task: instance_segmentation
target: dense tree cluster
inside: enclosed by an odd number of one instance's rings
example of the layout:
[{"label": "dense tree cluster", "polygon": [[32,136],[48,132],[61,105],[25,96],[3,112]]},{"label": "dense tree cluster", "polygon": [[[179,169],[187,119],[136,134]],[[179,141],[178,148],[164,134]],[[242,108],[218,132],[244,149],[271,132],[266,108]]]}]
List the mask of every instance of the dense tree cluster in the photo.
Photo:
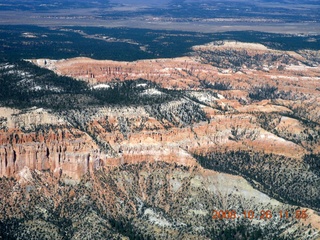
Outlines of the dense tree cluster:
[{"label": "dense tree cluster", "polygon": [[203,88],[207,89],[208,87],[208,89],[223,90],[231,90],[232,88],[231,83],[229,82],[217,81],[213,83],[209,82],[205,80],[200,80],[200,84]]},{"label": "dense tree cluster", "polygon": [[217,50],[198,51],[197,53],[201,59],[203,63],[207,63],[219,68],[226,69],[233,69],[234,71],[238,71],[244,66],[251,69],[263,70],[264,66],[271,66],[276,63],[286,65],[290,64],[297,65],[298,61],[285,54],[277,54],[271,53],[257,54],[252,56],[245,50],[239,50],[227,49],[221,50],[215,49]]},{"label": "dense tree cluster", "polygon": [[260,190],[277,199],[287,202],[313,208],[320,209],[320,199],[319,197],[320,187],[319,183],[320,177],[318,169],[319,163],[319,157],[314,155],[309,155],[305,157],[304,163],[296,162],[298,161],[284,156],[272,154],[266,154],[258,152],[234,151],[229,151],[224,153],[218,152],[213,152],[206,155],[202,155],[196,156],[202,166],[219,171],[240,175],[244,177]]},{"label": "dense tree cluster", "polygon": [[258,100],[258,101],[266,99],[273,99],[278,98],[278,93],[277,95],[278,88],[274,86],[271,86],[267,84],[259,87],[253,87],[249,93],[249,97],[254,100]]},{"label": "dense tree cluster", "polygon": [[[35,106],[39,107],[43,107],[55,110],[77,109],[95,106],[111,105],[145,105],[160,104],[166,102],[180,99],[184,94],[179,91],[169,90],[163,89],[153,83],[142,79],[134,81],[114,82],[109,84],[110,88],[94,88],[90,87],[83,81],[76,80],[71,78],[57,75],[51,71],[37,67],[25,61],[20,61],[12,65],[6,64],[0,71],[0,83],[2,87],[0,89],[0,105],[21,108],[31,107]],[[160,94],[148,94],[147,89],[155,90]],[[145,84],[145,87],[141,87],[141,83]]]}]

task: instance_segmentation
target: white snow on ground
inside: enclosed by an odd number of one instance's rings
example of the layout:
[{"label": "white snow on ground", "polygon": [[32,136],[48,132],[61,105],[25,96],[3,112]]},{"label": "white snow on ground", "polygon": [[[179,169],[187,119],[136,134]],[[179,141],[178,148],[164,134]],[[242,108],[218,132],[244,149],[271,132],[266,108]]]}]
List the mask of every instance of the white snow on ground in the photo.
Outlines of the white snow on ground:
[{"label": "white snow on ground", "polygon": [[141,95],[159,95],[163,94],[162,92],[154,88],[150,88],[152,89],[147,89],[142,92]]},{"label": "white snow on ground", "polygon": [[6,69],[10,69],[15,67],[15,65],[12,65],[7,63],[5,64],[1,64],[0,66],[0,70]]},{"label": "white snow on ground", "polygon": [[15,75],[22,77],[33,77],[33,75],[28,72],[23,71],[19,70],[10,70],[6,73],[10,74]]},{"label": "white snow on ground", "polygon": [[205,103],[209,103],[216,100],[221,99],[225,98],[222,95],[218,94],[217,93],[217,97],[213,96],[211,93],[207,92],[190,92],[189,95],[190,96],[197,98],[198,100]]},{"label": "white snow on ground", "polygon": [[182,182],[177,179],[170,179],[170,182],[173,193],[174,192],[178,191],[182,185]]},{"label": "white snow on ground", "polygon": [[207,103],[205,102],[210,102],[218,99],[209,94],[204,92],[192,92],[190,95],[197,98],[199,101],[203,102]]},{"label": "white snow on ground", "polygon": [[95,89],[101,89],[106,88],[110,88],[110,85],[106,84],[99,84],[92,87]]},{"label": "white snow on ground", "polygon": [[22,36],[26,38],[37,38],[37,36],[32,33],[26,32],[21,34],[23,35]]},{"label": "white snow on ground", "polygon": [[148,217],[149,221],[159,226],[165,227],[169,227],[173,225],[169,222],[163,217],[153,211],[153,210],[149,208],[144,211],[144,215]]},{"label": "white snow on ground", "polygon": [[20,178],[19,183],[25,183],[33,180],[33,178],[29,168],[25,166],[18,174]]},{"label": "white snow on ground", "polygon": [[146,87],[147,85],[147,83],[140,83],[142,84],[137,84],[136,87]]},{"label": "white snow on ground", "polygon": [[36,85],[32,87],[29,89],[31,90],[37,91],[42,90],[44,89],[45,90],[49,90],[55,92],[61,92],[62,90],[61,88],[55,87],[49,87],[46,85],[44,86]]},{"label": "white snow on ground", "polygon": [[34,86],[36,87],[32,87],[31,90],[36,90],[34,91],[42,90],[42,87],[40,86]]},{"label": "white snow on ground", "polygon": [[224,96],[220,94],[218,94],[216,95],[220,98],[218,99],[224,99]]}]

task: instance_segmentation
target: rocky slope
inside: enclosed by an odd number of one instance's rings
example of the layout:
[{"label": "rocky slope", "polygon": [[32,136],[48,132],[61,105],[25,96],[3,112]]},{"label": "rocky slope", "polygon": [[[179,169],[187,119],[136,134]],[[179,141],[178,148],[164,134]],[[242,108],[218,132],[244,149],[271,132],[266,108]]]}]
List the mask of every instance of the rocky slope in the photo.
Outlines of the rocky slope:
[{"label": "rocky slope", "polygon": [[[42,67],[48,68],[60,75],[65,75],[88,82],[88,88],[81,84],[81,92],[71,86],[80,86],[68,79],[46,82],[41,75],[52,76],[45,72],[35,73],[9,81],[8,89],[17,89],[13,84],[20,86],[18,98],[7,96],[0,109],[0,133],[1,237],[17,239],[89,239],[231,239],[318,239],[320,228],[320,170],[320,122],[319,107],[320,71],[318,53],[313,51],[285,52],[269,49],[261,45],[231,42],[217,42],[206,45],[194,46],[192,56],[174,59],[160,59],[129,62],[100,61],[83,58],[60,60],[39,59],[31,61]],[[212,220],[213,210],[236,210],[240,219]],[[270,219],[245,219],[242,212],[252,210],[258,215],[263,210],[271,210],[274,216]],[[9,67],[2,67],[1,72],[3,78],[13,74],[21,76],[21,70],[14,71]],[[33,104],[38,107],[12,107],[17,99],[24,99],[26,106]],[[307,210],[308,218],[296,219],[295,211]],[[281,210],[291,212],[288,219],[278,217]],[[38,88],[23,90],[28,81]]]},{"label": "rocky slope", "polygon": [[[21,239],[100,239],[213,239],[221,239],[235,235],[239,238],[264,239],[272,239],[286,237],[293,239],[315,239],[318,233],[319,217],[308,210],[309,220],[293,220],[294,212],[299,208],[283,204],[252,188],[243,178],[198,168],[160,162],[123,165],[116,168],[104,168],[84,176],[79,184],[73,185],[69,180],[58,181],[48,173],[37,171],[32,172],[26,168],[21,171],[19,180],[2,179],[1,183],[2,193],[1,211],[7,218],[1,223],[3,237],[10,236]],[[239,218],[230,220],[212,219],[212,210],[233,209],[238,212]],[[271,210],[275,216],[272,220],[260,219],[260,212],[264,209]],[[242,212],[250,209],[256,212],[258,219],[252,219],[244,218]],[[284,210],[290,211],[290,219],[279,219],[279,211]]]}]

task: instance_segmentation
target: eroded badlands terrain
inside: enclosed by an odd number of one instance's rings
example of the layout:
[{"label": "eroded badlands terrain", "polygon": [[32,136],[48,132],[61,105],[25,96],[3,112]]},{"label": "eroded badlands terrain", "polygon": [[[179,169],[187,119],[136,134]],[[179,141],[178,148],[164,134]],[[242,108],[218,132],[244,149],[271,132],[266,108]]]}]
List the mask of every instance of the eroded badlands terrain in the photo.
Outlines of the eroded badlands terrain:
[{"label": "eroded badlands terrain", "polygon": [[[39,239],[218,239],[320,239],[320,52],[305,50],[294,52],[269,49],[263,45],[222,41],[194,47],[190,56],[171,59],[142,60],[133,62],[100,61],[86,58],[79,58],[59,60],[45,59],[27,60],[34,64],[53,71],[60,76],[67,76],[87,83],[86,87],[78,92],[31,77],[12,66],[1,66],[2,76],[12,74],[24,75],[23,80],[15,82],[17,86],[30,88],[26,92],[33,107],[23,108],[12,107],[12,102],[4,101],[0,110],[0,177],[1,194],[0,213],[2,238]],[[224,210],[235,209],[240,217],[236,219],[212,219],[212,210]],[[274,214],[271,219],[246,219],[241,212],[252,210],[258,215],[263,210],[270,210]],[[296,219],[295,210],[307,210],[308,218]],[[291,212],[288,219],[279,217],[279,210]],[[37,97],[36,92],[48,91],[47,97]]]}]

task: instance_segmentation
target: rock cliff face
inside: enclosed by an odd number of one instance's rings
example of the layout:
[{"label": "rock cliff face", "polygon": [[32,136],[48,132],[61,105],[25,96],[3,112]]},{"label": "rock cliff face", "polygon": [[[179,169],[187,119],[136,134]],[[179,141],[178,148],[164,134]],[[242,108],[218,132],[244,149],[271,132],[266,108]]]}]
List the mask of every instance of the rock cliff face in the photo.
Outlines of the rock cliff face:
[{"label": "rock cliff face", "polygon": [[[174,162],[191,166],[197,163],[191,155],[195,152],[207,152],[215,148],[236,149],[243,149],[254,148],[258,151],[270,152],[296,158],[300,157],[306,152],[303,147],[291,141],[287,141],[280,137],[263,129],[258,123],[256,116],[239,113],[235,115],[209,115],[208,121],[196,123],[183,128],[172,125],[168,128],[142,107],[121,108],[117,107],[105,107],[97,110],[88,122],[79,123],[84,112],[71,111],[69,115],[63,114],[65,118],[60,124],[56,125],[38,122],[30,125],[26,122],[23,128],[9,128],[1,130],[0,147],[1,165],[1,176],[12,177],[27,165],[30,169],[49,170],[58,174],[64,174],[70,177],[78,179],[93,167],[122,164],[127,163],[134,164],[144,161],[159,161]],[[36,119],[33,115],[45,110],[31,110],[23,114],[23,118]],[[9,116],[12,125],[16,125],[15,120],[20,121],[19,111],[15,111],[18,117]],[[51,119],[60,117],[51,116]],[[79,121],[74,120],[78,117]]]},{"label": "rock cliff face", "polygon": [[[54,178],[49,172],[31,171],[27,168],[21,170],[19,181],[4,179],[0,181],[2,203],[0,207],[1,212],[6,216],[4,228],[0,225],[4,237],[10,236],[25,239],[31,236],[35,238],[64,239],[88,239],[92,238],[125,239],[139,238],[168,239],[210,239],[214,236],[223,237],[228,231],[238,236],[268,239],[280,238],[285,236],[295,239],[316,239],[320,220],[318,215],[308,208],[308,219],[294,221],[296,210],[304,210],[275,200],[256,190],[245,180],[241,177],[205,170],[198,167],[189,167],[161,162],[153,163],[145,163],[123,165],[116,168],[105,168],[94,171],[94,175],[87,174],[83,176],[82,181],[75,185],[69,179],[62,182]],[[220,219],[212,219],[213,210],[232,209],[236,211],[238,217],[232,220]],[[273,212],[273,220],[260,218],[262,210]],[[249,220],[243,215],[243,211],[254,211],[257,217]],[[290,218],[279,217],[279,211],[288,211]],[[28,220],[31,215],[33,220]],[[14,193],[11,188],[15,189]]]},{"label": "rock cliff face", "polygon": [[[2,132],[1,146],[0,150],[1,162],[0,175],[7,177],[16,176],[25,166],[32,170],[50,171],[58,177],[63,173],[73,178],[78,179],[89,170],[93,161],[91,160],[99,155],[99,151],[93,142],[88,141],[88,137],[76,131],[72,132],[67,129],[47,129],[49,131],[35,134],[33,133],[24,133],[20,131],[8,132]],[[80,136],[76,136],[73,134],[79,134]]]},{"label": "rock cliff face", "polygon": [[[128,86],[134,97],[124,90],[122,98],[143,100],[133,104],[108,104],[84,105],[69,109],[47,109],[36,107],[24,109],[0,107],[0,166],[1,204],[1,230],[5,229],[3,237],[13,236],[23,239],[30,233],[39,238],[66,239],[76,239],[84,234],[83,229],[89,229],[90,236],[114,239],[133,236],[156,239],[209,239],[213,236],[223,236],[223,230],[247,236],[239,227],[244,227],[257,238],[268,239],[284,237],[302,239],[318,239],[320,230],[319,205],[320,107],[319,103],[320,75],[319,63],[314,52],[284,52],[272,50],[260,45],[229,42],[217,42],[207,45],[194,47],[193,56],[174,59],[161,59],[130,62],[99,61],[83,58],[56,61],[52,60],[32,60],[38,65],[53,70],[57,73],[88,81],[92,92],[98,91],[100,98],[108,98],[108,89],[118,89],[130,79],[137,83]],[[247,219],[213,221],[211,212],[215,210],[234,209],[240,213],[246,210],[260,211],[266,209],[278,214],[281,209],[291,211],[291,219],[254,220],[249,224]],[[294,204],[308,209],[308,217],[304,219],[295,219],[294,211],[298,209]],[[31,215],[37,220],[32,223],[27,223]],[[42,226],[43,232],[37,231],[37,224]]]},{"label": "rock cliff face", "polygon": [[5,116],[2,127],[0,138],[0,157],[1,161],[0,176],[11,177],[16,176],[25,166],[32,170],[47,171],[54,173],[56,177],[60,177],[62,173],[74,179],[79,179],[93,167],[94,160],[98,159],[101,153],[99,148],[88,135],[77,129],[71,127],[65,120],[42,109],[32,109],[20,111],[5,108],[1,108]]},{"label": "rock cliff face", "polygon": [[219,87],[217,83],[222,82],[229,85],[229,89],[249,90],[252,86],[269,84],[272,86],[277,86],[280,91],[292,91],[295,93],[316,93],[318,85],[320,71],[318,58],[313,58],[310,56],[320,54],[317,51],[303,52],[282,51],[269,49],[262,45],[236,42],[215,42],[210,44],[193,47],[193,52],[190,57],[185,57],[170,59],[165,59],[143,60],[132,62],[120,62],[105,60],[104,61],[85,58],[76,58],[64,60],[58,60],[43,59],[30,61],[38,65],[52,70],[59,74],[73,77],[79,79],[84,80],[97,87],[104,86],[99,84],[104,83],[136,79],[146,79],[157,83],[161,86],[167,88],[192,89],[198,89],[203,81],[214,86]]}]

